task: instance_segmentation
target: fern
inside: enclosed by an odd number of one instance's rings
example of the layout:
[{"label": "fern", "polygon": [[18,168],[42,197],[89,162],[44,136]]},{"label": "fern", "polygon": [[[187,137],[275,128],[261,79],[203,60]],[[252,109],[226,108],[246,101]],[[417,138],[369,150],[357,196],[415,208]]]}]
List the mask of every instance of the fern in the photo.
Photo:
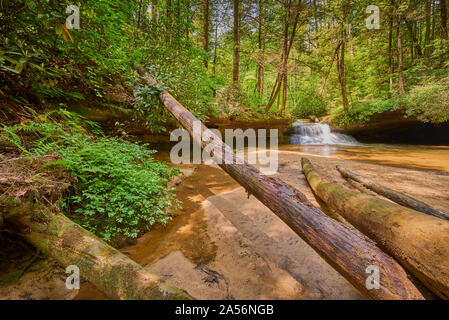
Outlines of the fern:
[{"label": "fern", "polygon": [[[33,119],[22,124],[8,127],[3,125],[3,136],[18,148],[28,155],[37,156],[53,153],[59,155],[60,159],[46,165],[64,165],[78,179],[77,193],[68,196],[63,203],[68,215],[84,227],[109,241],[120,235],[133,238],[156,223],[165,223],[169,220],[163,208],[178,204],[171,191],[166,188],[167,181],[176,171],[168,169],[166,165],[154,161],[146,145],[140,145],[119,139],[104,137],[102,133],[96,136],[91,133],[99,131],[98,124],[86,121],[80,116],[64,110],[55,110],[42,114],[33,113]],[[27,142],[29,149],[24,148],[19,133],[31,135],[36,139]]]}]

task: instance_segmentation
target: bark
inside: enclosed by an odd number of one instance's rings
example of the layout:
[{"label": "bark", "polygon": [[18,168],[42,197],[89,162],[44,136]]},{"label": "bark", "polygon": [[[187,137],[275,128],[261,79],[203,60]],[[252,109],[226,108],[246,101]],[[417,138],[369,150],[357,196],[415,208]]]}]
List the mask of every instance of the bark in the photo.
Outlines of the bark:
[{"label": "bark", "polygon": [[[160,99],[165,106],[193,137],[194,141],[203,147],[212,145],[212,156],[221,168],[270,209],[306,242],[310,245],[332,266],[339,272],[363,294],[367,297],[377,299],[423,299],[421,294],[410,281],[401,266],[392,258],[383,252],[369,239],[356,230],[350,228],[328,217],[320,210],[312,205],[302,193],[279,179],[265,176],[257,169],[237,157],[229,146],[225,144],[167,92],[163,90],[160,94]],[[372,264],[377,265],[383,276],[380,289],[376,290],[367,290],[366,285],[366,267]],[[210,136],[212,142],[205,142],[198,133],[194,134],[194,124],[197,120],[200,125],[202,136]],[[147,77],[148,81],[157,86],[151,78]]]},{"label": "bark", "polygon": [[5,217],[7,221],[19,228],[19,233],[39,250],[51,257],[63,266],[76,265],[80,271],[80,276],[94,285],[111,299],[193,299],[186,292],[171,285],[155,275],[147,271],[141,266],[80,226],[59,213],[54,213],[43,207],[33,203],[16,202],[12,205],[9,201]]},{"label": "bark", "polygon": [[441,20],[440,18],[441,26],[441,37],[444,39],[448,39],[447,22],[447,0],[440,0],[440,8]]},{"label": "bark", "polygon": [[315,171],[309,160],[302,158],[302,165],[304,173],[312,189],[319,198],[340,214],[355,227],[375,241],[402,264],[408,271],[414,275],[430,290],[443,299],[449,299],[449,222],[441,219],[418,212],[385,200],[348,189],[335,183],[329,183],[319,174]]},{"label": "bark", "polygon": [[393,21],[394,23],[393,14],[393,10],[394,6],[393,1],[395,0],[390,0],[390,6],[389,11],[390,9],[389,16],[389,37],[388,58],[388,67],[389,81],[390,97],[392,96],[393,92],[393,64],[392,60],[393,54]]},{"label": "bark", "polygon": [[430,55],[431,49],[430,45],[431,25],[431,0],[426,0],[425,7],[426,21],[425,40],[425,55],[428,56]]},{"label": "bark", "polygon": [[[213,75],[215,78],[216,72],[217,59],[218,41],[218,22],[215,27],[214,45],[214,49],[213,64]],[[215,93],[214,96],[215,98]]]},{"label": "bark", "polygon": [[257,73],[257,81],[256,88],[259,98],[263,97],[262,96],[263,90],[263,75],[264,69],[263,71],[264,55],[264,49],[263,22],[263,0],[259,0],[258,7],[258,48],[259,52],[257,64],[258,64]]},{"label": "bark", "polygon": [[239,66],[240,44],[240,0],[234,0],[233,5],[234,3],[234,28],[233,32],[234,40],[233,63],[233,89],[237,91],[239,88]]},{"label": "bark", "polygon": [[[401,94],[405,93],[403,77],[402,62],[402,49],[401,28],[401,21],[402,21],[400,13],[398,13],[397,18],[397,46],[398,66],[398,81],[399,93]],[[400,5],[402,0],[398,0],[398,8]]]},{"label": "bark", "polygon": [[337,169],[343,177],[348,180],[353,180],[361,184],[368,189],[373,191],[380,195],[385,197],[401,205],[423,213],[425,213],[437,217],[441,219],[449,220],[449,215],[446,213],[436,209],[421,201],[405,194],[394,190],[384,186],[374,183],[366,178],[356,174],[341,167],[337,165]]},{"label": "bark", "polygon": [[406,25],[408,30],[409,30],[411,42],[410,45],[411,58],[413,61],[414,56],[418,57],[422,55],[422,52],[421,47],[419,41],[417,37],[417,30],[416,32],[417,26],[416,21],[406,21]]},{"label": "bark", "polygon": [[350,56],[353,57],[354,57],[353,39],[352,26],[351,22],[348,27],[349,40],[350,46]]},{"label": "bark", "polygon": [[[203,35],[203,49],[207,54],[209,51],[209,0],[204,0],[204,16]],[[208,57],[206,57],[204,63],[207,70],[208,67]]]},{"label": "bark", "polygon": [[339,49],[337,49],[337,62],[338,80],[339,80],[342,97],[343,105],[345,110],[347,110],[349,105],[349,103],[347,95],[346,85],[345,68],[345,41],[341,40],[339,44]]}]

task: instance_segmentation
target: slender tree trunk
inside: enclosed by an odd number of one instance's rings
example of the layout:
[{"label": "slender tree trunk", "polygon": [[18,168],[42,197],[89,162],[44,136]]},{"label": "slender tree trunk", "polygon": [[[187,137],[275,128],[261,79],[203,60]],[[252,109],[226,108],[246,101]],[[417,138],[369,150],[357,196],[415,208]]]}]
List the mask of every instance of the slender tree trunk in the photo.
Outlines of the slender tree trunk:
[{"label": "slender tree trunk", "polygon": [[[203,49],[207,54],[209,50],[209,0],[204,0],[204,16],[203,35]],[[204,61],[204,63],[207,70],[208,67],[208,57],[206,57]]]},{"label": "slender tree trunk", "polygon": [[[285,22],[283,52],[284,61],[282,63],[282,76],[280,86],[282,85],[282,98],[280,109],[279,106],[279,100],[278,101],[278,114],[282,114],[284,110],[286,105],[287,91],[287,75],[288,57],[289,35],[290,12],[290,3],[287,8],[287,16]],[[280,97],[278,98],[281,99]]]},{"label": "slender tree trunk", "polygon": [[171,22],[172,4],[172,0],[167,0],[166,16],[167,22],[166,26],[167,26],[166,32],[167,36],[167,42],[170,42],[171,40],[171,29],[172,25]]},{"label": "slender tree trunk", "polygon": [[353,41],[352,24],[349,24],[348,30],[349,36],[350,49],[350,53],[351,57],[354,57],[354,52]]},{"label": "slender tree trunk", "polygon": [[262,96],[262,88],[263,84],[262,84],[263,62],[264,58],[263,53],[264,55],[263,48],[263,0],[259,0],[258,7],[258,47],[259,51],[258,60],[257,79],[257,83],[256,88],[259,98],[263,97]]},{"label": "slender tree trunk", "polygon": [[218,23],[216,23],[215,28],[214,45],[214,49],[213,66],[213,75],[215,78],[216,72],[217,57],[218,39]]},{"label": "slender tree trunk", "polygon": [[435,40],[435,36],[436,22],[436,17],[435,19],[436,13],[436,4],[433,0],[432,2],[432,37],[431,35],[432,40]]},{"label": "slender tree trunk", "polygon": [[141,20],[142,10],[143,0],[140,0],[139,3],[138,16],[137,23],[137,27],[140,28]]},{"label": "slender tree trunk", "polygon": [[233,89],[237,91],[239,90],[239,65],[240,43],[240,7],[240,0],[234,0],[233,5],[234,3],[234,28],[233,32],[234,38],[233,64]]},{"label": "slender tree trunk", "polygon": [[448,39],[447,22],[447,0],[440,0],[440,4],[441,20],[441,37],[444,39]]},{"label": "slender tree trunk", "polygon": [[392,59],[393,55],[393,29],[394,19],[393,15],[394,7],[394,0],[390,0],[389,21],[389,35],[388,62],[389,86],[390,92],[390,97],[392,96],[393,92],[393,75],[392,77],[393,71],[393,63]]},{"label": "slender tree trunk", "polygon": [[[283,82],[283,77],[284,71],[286,72],[289,54],[291,50],[294,40],[296,33],[297,26],[299,18],[301,2],[300,0],[296,7],[296,13],[290,38],[289,42],[287,38],[287,48],[286,52],[283,51],[281,58],[281,62],[280,66],[275,83],[272,90],[269,101],[266,107],[266,112],[268,112],[278,96],[280,92],[281,86]],[[285,4],[288,15],[290,11],[290,5],[288,1]],[[287,30],[287,36],[288,34],[288,28]]]},{"label": "slender tree trunk", "polygon": [[345,41],[341,40],[339,44],[339,51],[337,48],[337,68],[338,78],[340,85],[344,109],[347,111],[349,104],[348,98],[347,95],[346,83],[345,74]]},{"label": "slender tree trunk", "polygon": [[425,8],[426,18],[426,22],[425,41],[425,55],[428,56],[430,55],[431,49],[430,45],[431,25],[431,0],[426,0]]},{"label": "slender tree trunk", "polygon": [[[398,81],[399,93],[401,94],[405,93],[403,76],[402,63],[402,49],[401,28],[401,16],[399,12],[398,11],[397,18],[397,45],[398,65]],[[402,0],[398,0],[398,9],[400,5]]]}]

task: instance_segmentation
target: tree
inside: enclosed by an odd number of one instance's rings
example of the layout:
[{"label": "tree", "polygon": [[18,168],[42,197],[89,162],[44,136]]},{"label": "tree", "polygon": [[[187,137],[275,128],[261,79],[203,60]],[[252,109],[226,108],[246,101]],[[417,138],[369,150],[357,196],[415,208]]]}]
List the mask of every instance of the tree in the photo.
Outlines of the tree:
[{"label": "tree", "polygon": [[392,63],[393,57],[393,36],[394,14],[394,0],[390,0],[389,3],[389,36],[388,57],[388,63],[389,85],[389,90],[390,98],[393,93],[393,77],[392,79],[393,71],[393,61]]},{"label": "tree", "polygon": [[401,0],[398,0],[398,4],[397,23],[397,45],[398,73],[398,83],[399,93],[401,94],[405,93],[403,76],[402,63],[402,57],[403,59],[402,51],[402,47],[401,28],[402,20],[400,10]]},{"label": "tree", "polygon": [[233,53],[234,51],[233,58],[233,89],[237,91],[239,90],[239,69],[240,47],[240,0],[233,0],[234,8],[234,26],[233,30],[234,48]]},{"label": "tree", "polygon": [[[266,112],[268,112],[277,98],[280,98],[280,90],[283,85],[282,98],[282,104],[279,110],[280,115],[284,111],[286,106],[287,92],[287,70],[288,58],[295,38],[297,26],[301,10],[301,1],[298,1],[299,4],[293,5],[290,0],[286,0],[284,3],[285,14],[283,40],[283,48],[281,57],[280,62],[279,70],[271,93],[269,101],[266,107]],[[289,35],[289,26],[291,18],[291,11],[294,11],[293,25],[291,35]]]},{"label": "tree", "polygon": [[[204,10],[204,15],[203,34],[203,49],[207,54],[209,51],[209,0],[203,0]],[[208,57],[206,57],[204,63],[207,70],[208,67]]]},{"label": "tree", "polygon": [[440,24],[441,22],[441,37],[444,39],[448,39],[447,22],[447,0],[440,0],[440,7],[441,19]]}]

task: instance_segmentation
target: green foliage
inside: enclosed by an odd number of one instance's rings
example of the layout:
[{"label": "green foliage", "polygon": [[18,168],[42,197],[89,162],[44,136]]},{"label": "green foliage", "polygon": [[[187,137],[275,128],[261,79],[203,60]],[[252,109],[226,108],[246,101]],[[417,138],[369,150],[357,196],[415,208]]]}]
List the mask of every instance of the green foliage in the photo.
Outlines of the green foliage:
[{"label": "green foliage", "polygon": [[410,91],[407,97],[408,102],[406,110],[407,116],[416,116],[420,121],[438,123],[449,121],[449,77],[438,81],[430,81],[429,83],[413,87]]},{"label": "green foliage", "polygon": [[346,111],[342,108],[336,111],[330,121],[335,124],[341,126],[345,126],[353,124],[357,124],[369,122],[372,118],[372,116],[377,114],[381,114],[388,111],[393,111],[401,109],[408,103],[404,96],[398,96],[391,99],[372,99],[372,100],[354,103],[350,109]]},{"label": "green foliage", "polygon": [[294,102],[295,104],[291,109],[294,116],[298,118],[306,118],[313,115],[314,116],[321,117],[327,113],[327,103],[324,97],[321,92],[321,88],[319,86],[320,82],[318,77],[311,77],[308,82],[303,82],[294,93],[291,98],[291,102]]},{"label": "green foliage", "polygon": [[[64,111],[54,111],[41,115],[36,115],[32,121],[10,127],[3,127],[9,140],[32,156],[54,153],[61,158],[49,165],[63,165],[68,168],[78,182],[74,193],[68,196],[64,204],[70,216],[84,227],[109,241],[118,236],[136,238],[140,232],[147,230],[157,222],[165,224],[169,219],[164,210],[167,206],[178,205],[170,189],[166,189],[167,182],[176,171],[170,169],[164,164],[155,161],[151,156],[154,151],[149,151],[146,145],[138,145],[118,138],[96,137],[88,133],[93,131],[98,134],[98,127],[90,122],[83,121],[78,115]],[[19,138],[19,134],[23,135],[29,132],[37,137],[26,150]]]},{"label": "green foliage", "polygon": [[58,162],[64,164],[79,180],[78,187],[79,193],[68,197],[69,204],[76,214],[76,218],[82,226],[100,235],[107,241],[120,234],[135,239],[141,231],[147,230],[157,222],[165,224],[168,220],[164,209],[174,203],[173,194],[166,187],[168,180],[174,172],[168,169],[164,164],[156,162],[150,157],[150,152],[143,146],[113,138],[101,138],[93,142],[82,140],[68,146],[60,150],[62,161]]}]

